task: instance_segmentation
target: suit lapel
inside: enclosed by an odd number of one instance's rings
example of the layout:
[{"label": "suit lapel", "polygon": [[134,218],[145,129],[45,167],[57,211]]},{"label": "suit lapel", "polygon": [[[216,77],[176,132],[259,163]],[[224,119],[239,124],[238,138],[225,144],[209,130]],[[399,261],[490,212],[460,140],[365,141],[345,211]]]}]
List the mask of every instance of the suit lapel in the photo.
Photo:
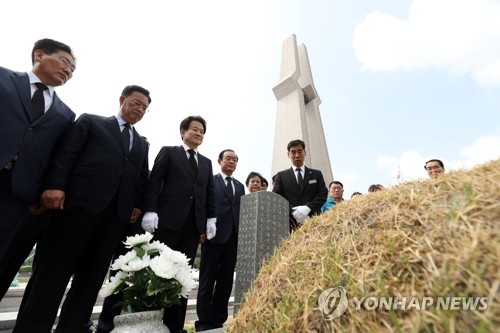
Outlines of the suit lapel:
[{"label": "suit lapel", "polygon": [[309,184],[309,180],[311,179],[312,172],[309,168],[305,167],[304,177],[303,181],[303,185],[301,190],[303,191],[305,187]]},{"label": "suit lapel", "polygon": [[42,123],[50,120],[54,117],[55,117],[58,112],[60,108],[61,101],[55,93],[50,107],[39,119],[34,122],[37,123]]},{"label": "suit lapel", "polygon": [[116,142],[120,148],[120,149],[126,156],[123,145],[120,127],[117,120],[114,116],[113,116],[106,118],[106,123],[109,128],[110,128],[110,132],[114,138]]},{"label": "suit lapel", "polygon": [[23,75],[19,75],[15,74],[11,76],[12,79],[20,97],[24,107],[27,116],[31,123],[31,119],[30,115],[32,106],[31,105],[31,93],[29,79],[26,73]]},{"label": "suit lapel", "polygon": [[[235,193],[234,197],[241,196],[245,194],[244,186],[238,181],[234,178],[233,179],[234,193]],[[241,190],[243,191],[240,191]]]},{"label": "suit lapel", "polygon": [[[177,154],[186,173],[189,174],[192,179],[196,179],[195,178],[192,171],[191,172],[191,167],[189,164],[189,163],[186,152],[183,146],[178,146],[177,149]],[[198,163],[200,164],[200,157],[198,154]],[[199,169],[200,167],[200,165],[198,165]]]},{"label": "suit lapel", "polygon": [[225,196],[228,197],[227,195],[225,182],[221,174],[218,174],[214,177],[216,177],[215,182],[217,187],[218,186],[219,187],[222,193],[224,193]]},{"label": "suit lapel", "polygon": [[143,138],[138,134],[134,127],[132,127],[133,131],[133,144],[129,153],[129,157],[130,156],[138,154],[143,151],[144,147],[142,146],[145,144],[147,144]]}]

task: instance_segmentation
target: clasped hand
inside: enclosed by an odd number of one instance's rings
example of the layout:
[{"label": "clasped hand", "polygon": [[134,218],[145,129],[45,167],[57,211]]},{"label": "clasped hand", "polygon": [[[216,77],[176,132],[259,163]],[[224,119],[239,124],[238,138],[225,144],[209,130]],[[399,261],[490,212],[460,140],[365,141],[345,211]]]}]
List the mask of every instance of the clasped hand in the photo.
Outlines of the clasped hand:
[{"label": "clasped hand", "polygon": [[292,208],[293,212],[292,211],[292,215],[299,224],[302,224],[309,219],[309,214],[311,210],[308,206],[302,205],[304,206],[297,206]]},{"label": "clasped hand", "polygon": [[159,218],[156,212],[146,212],[143,217],[142,220],[141,225],[144,230],[150,233],[154,233],[157,228],[158,228],[158,224]]},{"label": "clasped hand", "polygon": [[209,240],[215,237],[216,233],[216,218],[209,218],[207,219],[206,232],[206,238]]}]

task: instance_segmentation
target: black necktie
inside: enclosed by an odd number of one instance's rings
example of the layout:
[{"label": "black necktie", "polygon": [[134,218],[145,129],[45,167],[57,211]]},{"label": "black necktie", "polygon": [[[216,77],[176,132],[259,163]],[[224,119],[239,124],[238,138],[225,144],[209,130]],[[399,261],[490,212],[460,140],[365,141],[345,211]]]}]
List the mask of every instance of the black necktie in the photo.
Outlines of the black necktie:
[{"label": "black necktie", "polygon": [[44,114],[45,110],[45,101],[43,92],[48,89],[48,87],[42,83],[38,82],[34,84],[37,86],[37,90],[35,92],[32,97],[32,121],[34,122],[38,119]]},{"label": "black necktie", "polygon": [[123,147],[126,154],[130,153],[129,152],[130,144],[130,133],[129,128],[130,130],[130,125],[127,123],[125,123],[122,132]]},{"label": "black necktie", "polygon": [[299,187],[302,188],[303,182],[303,178],[301,174],[301,170],[300,168],[296,168],[297,173],[298,171],[297,178]]},{"label": "black necktie", "polygon": [[196,179],[197,173],[197,169],[198,171],[197,164],[195,157],[195,151],[192,149],[188,149],[189,155],[190,153],[189,161],[193,174],[195,177]]},{"label": "black necktie", "polygon": [[226,190],[228,197],[232,202],[233,198],[233,190],[231,182],[231,177],[227,176],[229,177],[226,177],[227,182],[226,185]]}]

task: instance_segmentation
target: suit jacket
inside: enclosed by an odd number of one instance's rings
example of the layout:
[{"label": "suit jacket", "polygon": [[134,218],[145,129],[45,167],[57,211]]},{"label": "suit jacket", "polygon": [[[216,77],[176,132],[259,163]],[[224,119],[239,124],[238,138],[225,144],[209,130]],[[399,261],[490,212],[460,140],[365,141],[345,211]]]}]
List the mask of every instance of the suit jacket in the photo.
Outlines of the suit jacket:
[{"label": "suit jacket", "polygon": [[61,137],[70,129],[76,114],[54,94],[52,105],[46,113],[35,122],[31,121],[31,89],[27,73],[19,73],[0,67],[0,169],[4,167],[14,156],[18,155],[15,167],[13,171],[11,188],[13,193],[24,200],[33,203],[38,200],[42,183],[43,176],[48,166],[50,157],[54,147],[61,141]]},{"label": "suit jacket", "polygon": [[200,234],[205,234],[207,218],[216,217],[212,164],[209,159],[198,153],[198,171],[196,179],[191,169],[183,146],[166,146],[161,148],[155,160],[149,179],[144,202],[144,212],[157,212],[159,219],[159,229],[170,230],[180,230],[187,220],[194,202],[194,209],[196,224]]},{"label": "suit jacket", "polygon": [[133,208],[141,208],[143,196],[148,177],[148,155],[149,145],[146,139],[138,134],[134,128],[134,136],[133,145],[128,155],[124,150],[120,127],[115,116],[105,117],[83,113],[77,120],[66,141],[54,158],[47,176],[47,188],[64,190],[66,194],[64,210],[79,211],[90,214],[97,214],[105,210],[113,199],[117,199],[117,213],[120,220],[125,223],[129,223]]},{"label": "suit jacket", "polygon": [[321,213],[321,208],[325,201],[328,195],[328,191],[325,184],[321,171],[305,167],[305,171],[303,181],[303,186],[301,189],[299,186],[293,169],[291,168],[281,171],[276,174],[275,181],[273,188],[273,192],[279,194],[289,201],[290,205],[290,214],[292,211],[292,207],[304,205],[308,206],[311,210],[309,216],[315,215]]},{"label": "suit jacket", "polygon": [[210,244],[222,244],[228,241],[233,231],[238,235],[239,226],[240,204],[241,198],[245,193],[244,186],[240,182],[233,178],[234,194],[233,200],[230,200],[227,194],[226,189],[225,181],[220,173],[214,176],[215,195],[216,205],[217,227],[216,235],[213,239],[206,241]]}]

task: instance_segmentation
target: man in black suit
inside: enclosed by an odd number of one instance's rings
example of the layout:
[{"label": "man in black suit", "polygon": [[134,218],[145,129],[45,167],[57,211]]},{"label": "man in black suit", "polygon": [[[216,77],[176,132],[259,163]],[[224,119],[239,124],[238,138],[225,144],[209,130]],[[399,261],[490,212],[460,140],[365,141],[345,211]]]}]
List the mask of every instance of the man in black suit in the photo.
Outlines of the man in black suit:
[{"label": "man in black suit", "polygon": [[279,194],[289,201],[290,205],[290,231],[295,230],[312,216],[321,213],[321,208],[327,197],[328,193],[321,170],[311,169],[305,166],[304,162],[306,154],[305,143],[301,140],[297,139],[290,142],[287,146],[288,156],[292,163],[292,167],[288,169],[278,172],[275,176],[274,181],[273,192]]},{"label": "man in black suit", "polygon": [[214,176],[217,220],[217,232],[215,237],[202,245],[199,278],[199,285],[197,299],[197,314],[199,319],[195,323],[196,332],[222,327],[228,316],[228,304],[233,284],[233,276],[236,263],[240,208],[240,201],[245,192],[244,185],[232,177],[239,159],[233,150],[225,149],[219,155],[218,162],[222,171]]},{"label": "man in black suit", "polygon": [[[181,146],[174,146],[162,147],[156,158],[149,179],[144,202],[144,208],[145,214],[142,220],[143,229],[154,234],[154,239],[162,242],[174,250],[182,252],[190,259],[189,264],[193,264],[199,243],[204,243],[205,239],[212,239],[216,233],[216,216],[212,164],[210,160],[197,152],[197,148],[202,144],[206,129],[206,122],[201,116],[191,116],[184,119],[180,125],[180,133],[183,142]],[[165,309],[163,321],[172,333],[183,332],[187,303],[187,299],[182,298],[180,305]]]},{"label": "man in black suit", "polygon": [[19,314],[14,332],[50,332],[61,300],[69,280],[73,276],[72,284],[62,307],[56,332],[85,332],[94,305],[106,274],[113,252],[124,235],[128,224],[136,221],[141,215],[142,199],[148,176],[148,156],[149,144],[132,126],[142,119],[151,101],[148,90],[132,84],[124,88],[119,99],[120,109],[116,116],[107,117],[85,114],[79,117],[67,139],[55,156],[47,176],[47,188],[41,196],[42,205],[53,210],[53,217],[40,244],[42,252],[36,273],[30,281],[31,291],[27,297],[24,308]]},{"label": "man in black suit", "polygon": [[[75,69],[75,60],[71,48],[67,45],[51,39],[42,39],[35,43],[32,52],[32,71],[25,73],[16,72],[0,67],[0,209],[2,215],[0,222],[0,260],[9,261],[4,256],[20,224],[21,218],[29,212],[28,207],[38,201],[42,183],[42,178],[47,168],[52,152],[62,136],[71,126],[76,114],[60,100],[53,88],[64,85],[72,76]],[[29,223],[36,227],[37,219],[29,219]]]}]

